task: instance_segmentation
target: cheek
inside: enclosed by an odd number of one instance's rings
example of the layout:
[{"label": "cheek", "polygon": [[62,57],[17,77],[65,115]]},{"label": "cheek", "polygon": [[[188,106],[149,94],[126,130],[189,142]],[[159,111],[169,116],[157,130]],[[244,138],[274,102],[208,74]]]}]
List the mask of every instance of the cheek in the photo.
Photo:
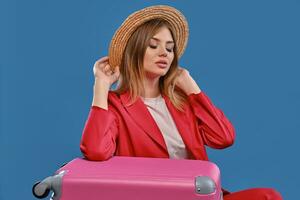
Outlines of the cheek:
[{"label": "cheek", "polygon": [[170,65],[172,63],[174,58],[174,54],[170,55],[169,57]]},{"label": "cheek", "polygon": [[153,55],[150,53],[152,52],[146,51],[144,58],[144,64],[146,64],[146,65],[150,63],[151,63],[151,62],[153,59]]}]

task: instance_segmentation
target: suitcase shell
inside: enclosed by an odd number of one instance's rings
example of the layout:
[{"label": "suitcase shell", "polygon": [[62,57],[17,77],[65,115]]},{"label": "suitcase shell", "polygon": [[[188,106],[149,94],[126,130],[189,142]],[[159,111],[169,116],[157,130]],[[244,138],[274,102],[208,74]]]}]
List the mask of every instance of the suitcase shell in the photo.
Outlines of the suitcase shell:
[{"label": "suitcase shell", "polygon": [[129,200],[169,200],[218,200],[223,199],[221,188],[219,168],[212,162],[197,160],[174,159],[156,158],[130,157],[116,156],[106,161],[88,161],[78,157],[62,167],[56,172],[55,179],[56,184],[51,184],[54,191],[52,198],[54,200],[118,200],[122,199]]}]

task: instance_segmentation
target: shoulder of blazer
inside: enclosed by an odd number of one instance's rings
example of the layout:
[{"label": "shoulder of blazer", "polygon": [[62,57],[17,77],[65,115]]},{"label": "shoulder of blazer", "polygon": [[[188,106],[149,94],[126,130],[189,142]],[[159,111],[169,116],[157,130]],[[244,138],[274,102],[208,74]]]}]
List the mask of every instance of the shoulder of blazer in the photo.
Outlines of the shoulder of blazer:
[{"label": "shoulder of blazer", "polygon": [[108,105],[114,107],[120,107],[120,106],[124,108],[125,107],[127,107],[131,105],[130,102],[130,93],[128,91],[121,94],[119,94],[113,91],[109,91],[108,96]]}]

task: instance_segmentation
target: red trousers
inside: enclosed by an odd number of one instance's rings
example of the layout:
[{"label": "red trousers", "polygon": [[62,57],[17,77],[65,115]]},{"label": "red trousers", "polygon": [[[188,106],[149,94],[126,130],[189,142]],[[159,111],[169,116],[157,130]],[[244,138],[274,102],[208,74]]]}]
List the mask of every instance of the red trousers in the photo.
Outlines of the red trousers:
[{"label": "red trousers", "polygon": [[231,194],[224,194],[224,200],[281,200],[283,199],[279,192],[276,191],[276,190],[269,188],[251,188],[253,189],[248,189],[230,193]]}]

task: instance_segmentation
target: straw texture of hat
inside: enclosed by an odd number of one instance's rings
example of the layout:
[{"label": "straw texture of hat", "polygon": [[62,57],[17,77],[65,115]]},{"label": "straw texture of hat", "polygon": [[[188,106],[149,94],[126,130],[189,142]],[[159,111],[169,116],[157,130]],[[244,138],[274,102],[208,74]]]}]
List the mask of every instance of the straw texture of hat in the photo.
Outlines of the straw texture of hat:
[{"label": "straw texture of hat", "polygon": [[168,21],[173,28],[175,32],[176,42],[178,53],[178,58],[180,58],[184,51],[188,41],[189,29],[188,24],[184,16],[181,12],[174,8],[170,6],[162,5],[158,5],[154,6],[151,6],[137,11],[128,16],[126,19],[117,30],[114,35],[111,41],[109,49],[109,62],[111,67],[114,68],[120,65],[122,58],[122,56],[128,41],[133,32],[141,25],[147,21],[159,18]]}]

